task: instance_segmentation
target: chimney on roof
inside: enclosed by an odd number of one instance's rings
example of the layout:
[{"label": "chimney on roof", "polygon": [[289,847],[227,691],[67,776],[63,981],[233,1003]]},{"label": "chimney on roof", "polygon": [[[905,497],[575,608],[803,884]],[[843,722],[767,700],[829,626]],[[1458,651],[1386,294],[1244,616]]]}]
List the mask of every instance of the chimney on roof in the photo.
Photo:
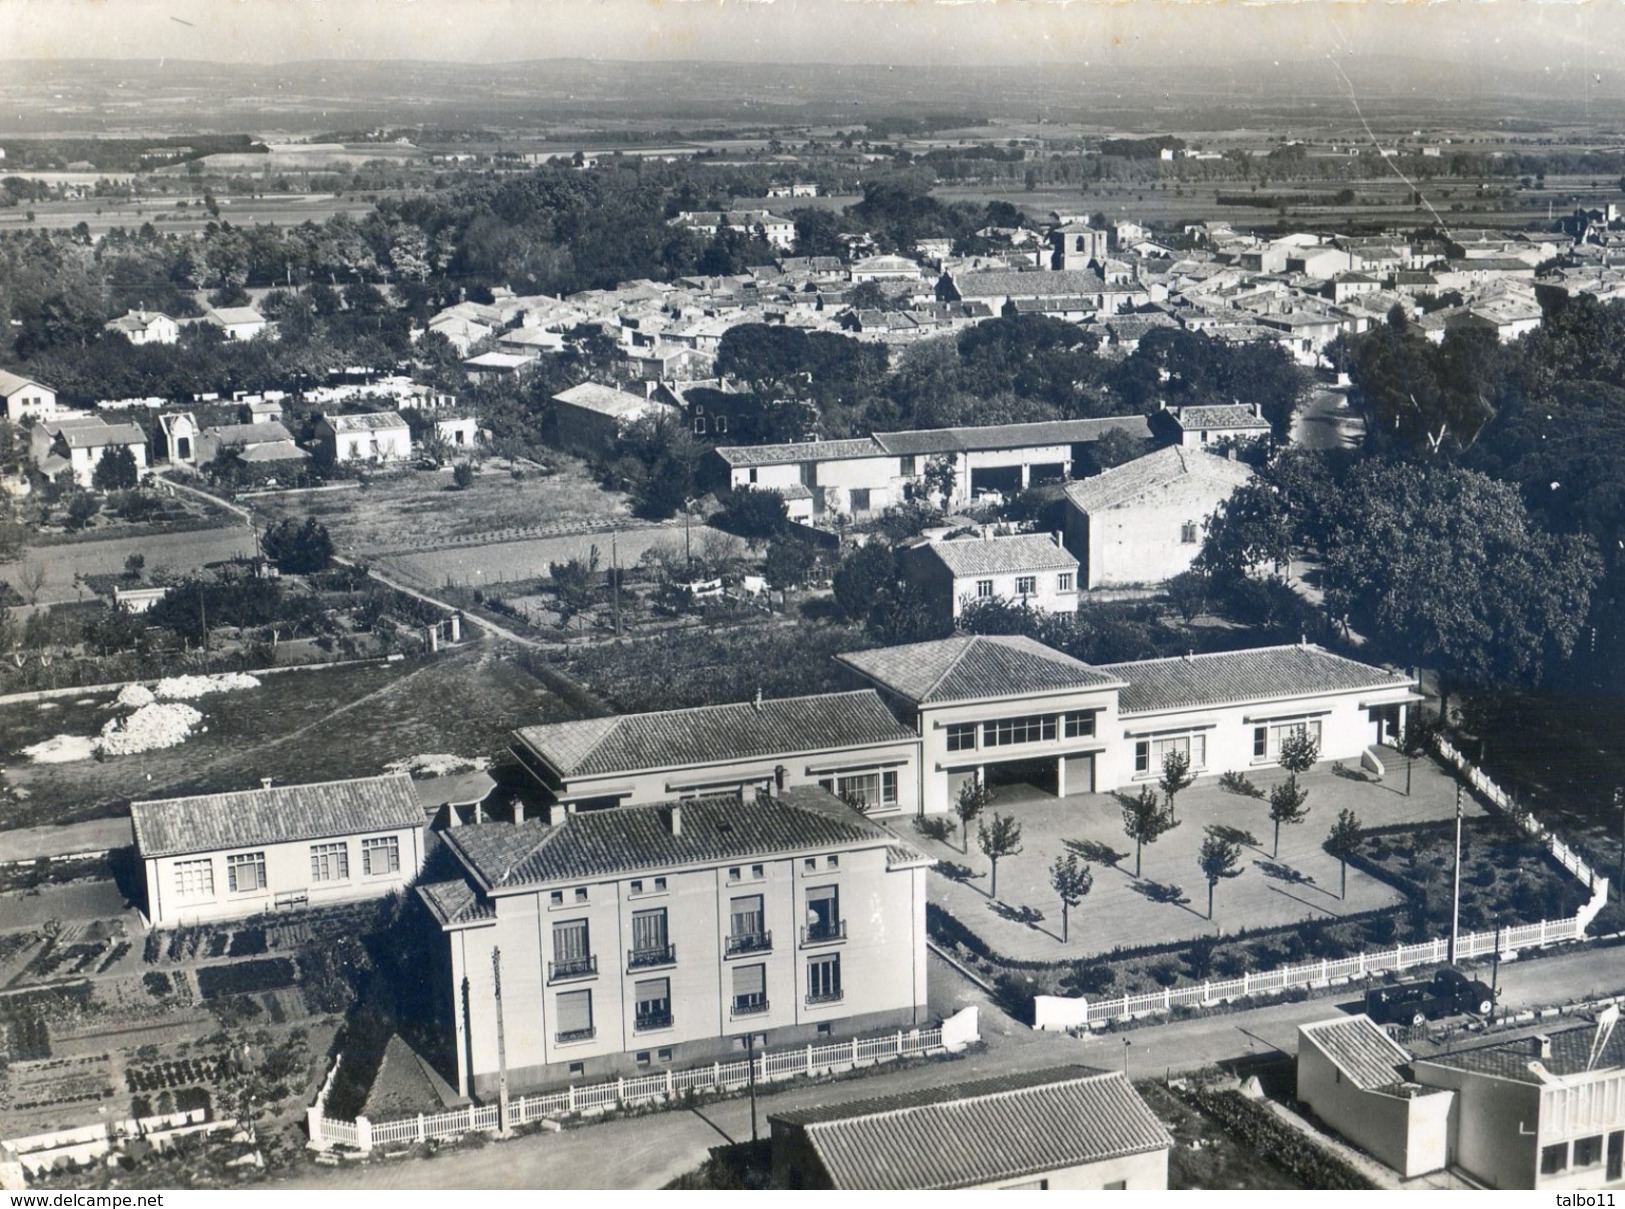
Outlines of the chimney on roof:
[{"label": "chimney on roof", "polygon": [[548,826],[561,826],[566,822],[571,812],[568,804],[560,801],[547,803],[545,810],[545,820]]},{"label": "chimney on roof", "polygon": [[681,803],[675,802],[669,806],[668,817],[670,834],[675,837],[680,837],[682,832],[682,826]]},{"label": "chimney on roof", "polygon": [[262,777],[261,780],[262,789],[267,790],[271,789],[273,785],[273,777]]},{"label": "chimney on roof", "polygon": [[1530,1038],[1531,1052],[1536,1058],[1549,1060],[1552,1056],[1551,1040],[1549,1034],[1537,1034]]},{"label": "chimney on roof", "polygon": [[763,704],[763,692],[760,686],[758,686],[753,701],[753,708],[757,713],[761,712]]}]

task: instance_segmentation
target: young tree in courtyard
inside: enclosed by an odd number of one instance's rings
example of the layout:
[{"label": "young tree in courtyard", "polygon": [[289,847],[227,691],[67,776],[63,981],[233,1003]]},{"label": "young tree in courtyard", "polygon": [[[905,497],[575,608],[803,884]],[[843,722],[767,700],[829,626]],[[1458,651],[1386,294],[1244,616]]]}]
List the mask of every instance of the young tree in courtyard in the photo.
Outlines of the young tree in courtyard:
[{"label": "young tree in courtyard", "polygon": [[1363,828],[1356,814],[1350,809],[1344,808],[1340,813],[1325,842],[1325,849],[1340,860],[1341,872],[1340,898],[1346,897],[1346,882],[1347,860],[1358,848],[1363,834]]},{"label": "young tree in courtyard", "polygon": [[120,446],[106,450],[96,465],[92,477],[93,486],[98,490],[105,491],[134,489],[139,481],[139,468],[134,453],[127,447]]},{"label": "young tree in courtyard", "polygon": [[963,784],[953,804],[953,811],[960,820],[962,829],[962,851],[968,853],[968,828],[994,800],[994,793],[980,780],[973,779]]},{"label": "young tree in courtyard", "polygon": [[1241,852],[1240,845],[1210,826],[1201,845],[1198,856],[1198,863],[1208,886],[1208,904],[1207,917],[1210,921],[1213,917],[1214,889],[1219,881],[1240,875],[1241,870],[1237,868]]},{"label": "young tree in courtyard", "polygon": [[1021,839],[1022,827],[1016,818],[995,812],[988,823],[978,823],[978,841],[980,849],[990,862],[991,870],[989,897],[997,898],[997,866],[1001,858],[1017,855],[1022,851]]},{"label": "young tree in courtyard", "polygon": [[1092,873],[1088,865],[1080,861],[1076,853],[1069,853],[1064,857],[1057,856],[1051,868],[1050,881],[1062,904],[1062,943],[1067,943],[1069,931],[1069,910],[1076,907],[1092,888]]},{"label": "young tree in courtyard", "polygon": [[1279,837],[1282,824],[1297,825],[1305,820],[1309,812],[1305,804],[1307,791],[1299,788],[1294,777],[1289,777],[1286,781],[1274,786],[1270,793],[1270,818],[1274,825],[1274,840],[1272,850],[1272,858],[1278,857]]},{"label": "young tree in courtyard", "polygon": [[1136,867],[1134,876],[1138,879],[1141,874],[1141,855],[1143,846],[1157,841],[1160,836],[1178,824],[1164,811],[1161,799],[1156,789],[1149,785],[1144,785],[1137,796],[1123,806],[1123,821],[1126,835],[1135,842]]},{"label": "young tree in courtyard", "polygon": [[1165,755],[1162,772],[1159,783],[1166,799],[1167,810],[1170,821],[1175,819],[1175,801],[1177,794],[1192,784],[1195,778],[1191,771],[1190,760],[1188,753],[1176,750],[1169,750]]}]

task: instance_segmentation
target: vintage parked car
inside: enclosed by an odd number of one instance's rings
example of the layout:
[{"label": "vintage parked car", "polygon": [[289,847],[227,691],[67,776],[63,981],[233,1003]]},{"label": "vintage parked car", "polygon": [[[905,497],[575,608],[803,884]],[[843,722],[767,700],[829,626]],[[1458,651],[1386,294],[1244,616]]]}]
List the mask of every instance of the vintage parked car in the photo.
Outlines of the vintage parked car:
[{"label": "vintage parked car", "polygon": [[1365,999],[1366,1013],[1379,1024],[1397,1023],[1419,1026],[1427,1021],[1460,1014],[1487,1016],[1494,1009],[1495,995],[1488,985],[1448,966],[1436,972],[1432,980],[1421,980],[1376,988],[1367,992]]}]

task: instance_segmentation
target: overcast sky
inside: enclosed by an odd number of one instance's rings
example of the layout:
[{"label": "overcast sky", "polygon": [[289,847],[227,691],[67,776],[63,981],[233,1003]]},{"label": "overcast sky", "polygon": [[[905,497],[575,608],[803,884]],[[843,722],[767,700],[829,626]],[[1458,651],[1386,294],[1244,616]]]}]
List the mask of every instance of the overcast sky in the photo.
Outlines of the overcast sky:
[{"label": "overcast sky", "polygon": [[1244,3],[1233,0],[672,0],[0,0],[0,58],[167,58],[267,62],[323,58],[513,60],[563,57],[933,64],[1091,63],[1154,64],[1196,55],[1294,59],[1340,54],[1426,56],[1548,70],[1599,72],[1625,51],[1625,3],[1620,0],[1453,0],[1400,4],[1379,0],[1286,0]]}]

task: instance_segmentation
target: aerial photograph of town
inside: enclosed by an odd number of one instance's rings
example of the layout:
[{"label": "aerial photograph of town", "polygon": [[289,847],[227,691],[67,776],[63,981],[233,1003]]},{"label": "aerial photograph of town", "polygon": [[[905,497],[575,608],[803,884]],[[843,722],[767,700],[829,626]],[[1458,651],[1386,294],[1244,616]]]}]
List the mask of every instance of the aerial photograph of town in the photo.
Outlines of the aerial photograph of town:
[{"label": "aerial photograph of town", "polygon": [[891,0],[0,0],[0,1187],[13,1197],[162,1190],[719,1189],[1532,1190],[1566,1205],[1625,1182],[1625,428],[1625,4]]}]

